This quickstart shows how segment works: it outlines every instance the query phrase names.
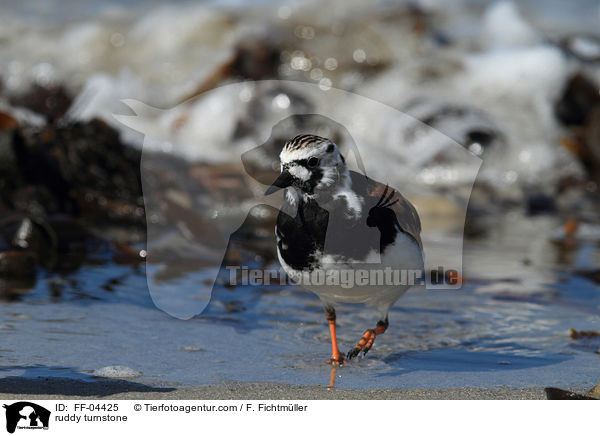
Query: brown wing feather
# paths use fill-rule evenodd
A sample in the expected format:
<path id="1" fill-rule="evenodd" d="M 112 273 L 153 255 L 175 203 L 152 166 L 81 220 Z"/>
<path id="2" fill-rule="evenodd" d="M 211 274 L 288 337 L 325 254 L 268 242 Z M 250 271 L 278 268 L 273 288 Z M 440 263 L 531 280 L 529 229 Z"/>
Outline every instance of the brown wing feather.
<path id="1" fill-rule="evenodd" d="M 418 244 L 422 250 L 422 243 L 420 235 L 421 231 L 421 222 L 415 207 L 400 193 L 387 185 L 373 180 L 363 175 L 351 171 L 353 183 L 355 189 L 362 185 L 362 193 L 365 198 L 365 205 L 367 210 L 381 202 L 387 201 L 391 205 L 389 207 L 395 212 L 398 223 L 402 231 L 412 237 Z"/>

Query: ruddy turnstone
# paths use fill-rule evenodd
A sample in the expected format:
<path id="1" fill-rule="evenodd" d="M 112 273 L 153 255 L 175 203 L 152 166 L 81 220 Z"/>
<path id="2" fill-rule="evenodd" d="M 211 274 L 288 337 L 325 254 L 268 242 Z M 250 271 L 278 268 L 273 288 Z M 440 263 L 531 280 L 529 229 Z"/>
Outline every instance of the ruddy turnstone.
<path id="1" fill-rule="evenodd" d="M 357 344 L 347 353 L 346 358 L 351 359 L 370 350 L 377 335 L 384 333 L 388 326 L 388 313 L 392 305 L 411 287 L 410 283 L 395 283 L 379 280 L 383 274 L 377 274 L 377 283 L 364 279 L 364 271 L 423 271 L 423 252 L 420 236 L 421 226 L 419 217 L 413 205 L 399 193 L 388 186 L 348 169 L 344 158 L 332 140 L 314 135 L 301 134 L 286 142 L 280 154 L 281 173 L 264 194 L 268 195 L 281 188 L 285 189 L 284 202 L 279 213 L 276 226 L 277 250 L 280 262 L 287 274 L 294 280 L 301 280 L 303 286 L 318 295 L 324 304 L 331 335 L 332 353 L 329 364 L 345 364 L 345 359 L 339 350 L 336 337 L 336 314 L 334 306 L 338 303 L 362 303 L 376 308 L 380 316 L 375 328 L 367 330 Z M 363 270 L 362 282 L 343 287 L 334 277 Z M 327 280 L 315 279 L 319 273 Z"/>

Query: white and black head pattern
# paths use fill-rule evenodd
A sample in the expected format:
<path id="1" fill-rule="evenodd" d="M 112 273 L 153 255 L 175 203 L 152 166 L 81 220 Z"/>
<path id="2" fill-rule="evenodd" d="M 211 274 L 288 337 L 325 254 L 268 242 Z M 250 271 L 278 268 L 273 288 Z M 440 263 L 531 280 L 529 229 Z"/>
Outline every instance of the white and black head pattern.
<path id="1" fill-rule="evenodd" d="M 280 154 L 281 169 L 283 177 L 288 179 L 283 184 L 288 186 L 276 186 L 283 187 L 292 186 L 296 188 L 302 193 L 310 196 L 327 191 L 340 183 L 347 174 L 347 170 L 344 159 L 336 145 L 329 139 L 314 135 L 301 134 L 286 142 Z"/>

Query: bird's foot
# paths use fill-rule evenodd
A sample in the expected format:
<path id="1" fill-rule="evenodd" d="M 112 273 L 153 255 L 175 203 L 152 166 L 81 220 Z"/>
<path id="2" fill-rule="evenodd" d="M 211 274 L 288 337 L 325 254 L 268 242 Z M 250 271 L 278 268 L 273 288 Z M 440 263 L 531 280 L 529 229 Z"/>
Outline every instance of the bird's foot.
<path id="1" fill-rule="evenodd" d="M 340 366 L 345 364 L 348 362 L 347 361 L 341 354 L 336 357 L 337 356 L 332 356 L 327 362 L 328 364 L 336 366 Z"/>
<path id="2" fill-rule="evenodd" d="M 362 351 L 365 356 L 371 348 L 374 342 L 376 335 L 375 329 L 370 329 L 365 332 L 360 340 L 355 347 L 350 350 L 347 354 L 347 359 L 350 360 L 358 356 Z"/>

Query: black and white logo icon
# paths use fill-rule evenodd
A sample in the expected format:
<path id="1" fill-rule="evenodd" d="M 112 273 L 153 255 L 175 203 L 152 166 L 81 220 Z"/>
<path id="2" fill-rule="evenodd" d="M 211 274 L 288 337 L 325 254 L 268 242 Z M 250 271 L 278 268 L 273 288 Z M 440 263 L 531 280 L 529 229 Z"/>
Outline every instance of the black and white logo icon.
<path id="1" fill-rule="evenodd" d="M 23 402 L 17 402 L 10 405 L 4 405 L 6 416 L 6 428 L 9 433 L 14 433 L 16 429 L 48 429 L 49 421 L 51 412 L 45 408 L 34 403 L 22 401 Z"/>

